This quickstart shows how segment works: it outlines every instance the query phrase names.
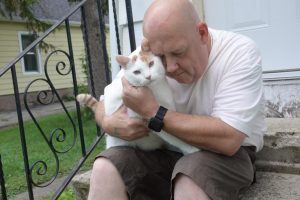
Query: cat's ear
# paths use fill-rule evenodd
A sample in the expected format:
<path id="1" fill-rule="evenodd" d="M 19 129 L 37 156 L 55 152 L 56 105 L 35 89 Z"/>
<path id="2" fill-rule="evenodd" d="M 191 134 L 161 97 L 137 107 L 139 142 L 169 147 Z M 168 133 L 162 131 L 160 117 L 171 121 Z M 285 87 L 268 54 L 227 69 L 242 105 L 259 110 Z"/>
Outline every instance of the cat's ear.
<path id="1" fill-rule="evenodd" d="M 141 46 L 142 51 L 147 52 L 151 51 L 150 50 L 150 46 L 148 40 L 145 38 L 143 38 Z"/>
<path id="2" fill-rule="evenodd" d="M 117 63 L 123 67 L 127 67 L 125 66 L 130 62 L 130 58 L 122 55 L 117 55 L 116 57 L 116 61 L 119 62 Z"/>

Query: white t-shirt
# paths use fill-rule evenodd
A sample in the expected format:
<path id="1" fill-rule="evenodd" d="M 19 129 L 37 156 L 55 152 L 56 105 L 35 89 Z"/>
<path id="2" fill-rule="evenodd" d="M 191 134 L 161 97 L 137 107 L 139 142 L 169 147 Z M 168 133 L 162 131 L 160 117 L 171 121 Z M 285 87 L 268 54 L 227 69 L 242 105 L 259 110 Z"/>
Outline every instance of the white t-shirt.
<path id="1" fill-rule="evenodd" d="M 231 126 L 247 135 L 242 146 L 256 146 L 258 152 L 263 146 L 263 136 L 266 130 L 264 119 L 264 106 L 263 97 L 262 74 L 261 58 L 260 53 L 255 44 L 252 40 L 244 36 L 231 32 L 208 29 L 212 38 L 212 49 L 209 58 L 208 65 L 204 74 L 198 81 L 192 84 L 181 84 L 172 79 L 168 79 L 173 92 L 176 104 L 176 108 L 178 112 L 191 114 L 212 116 L 219 118 Z"/>

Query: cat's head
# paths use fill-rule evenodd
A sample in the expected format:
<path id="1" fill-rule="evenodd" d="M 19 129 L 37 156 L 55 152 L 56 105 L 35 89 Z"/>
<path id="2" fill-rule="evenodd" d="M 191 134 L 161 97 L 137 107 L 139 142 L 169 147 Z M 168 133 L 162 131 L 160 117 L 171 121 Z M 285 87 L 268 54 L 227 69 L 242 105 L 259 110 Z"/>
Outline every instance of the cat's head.
<path id="1" fill-rule="evenodd" d="M 144 86 L 155 83 L 157 81 L 165 77 L 165 70 L 161 60 L 160 57 L 156 56 L 149 50 L 151 48 L 146 48 L 143 44 L 142 42 L 142 47 L 140 48 L 129 56 L 117 55 L 116 59 L 120 66 L 121 65 L 124 70 L 124 76 L 129 82 L 131 84 L 135 86 Z"/>

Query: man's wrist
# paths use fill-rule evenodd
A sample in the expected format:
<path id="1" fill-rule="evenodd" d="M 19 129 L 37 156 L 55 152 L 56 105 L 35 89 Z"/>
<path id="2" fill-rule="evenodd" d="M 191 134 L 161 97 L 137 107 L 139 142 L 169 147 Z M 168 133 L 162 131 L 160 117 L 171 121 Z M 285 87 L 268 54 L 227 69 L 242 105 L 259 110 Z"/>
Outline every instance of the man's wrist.
<path id="1" fill-rule="evenodd" d="M 149 128 L 154 131 L 159 132 L 161 131 L 164 125 L 164 117 L 167 111 L 169 110 L 162 106 L 159 106 L 159 108 L 154 117 L 150 118 L 148 125 L 148 129 Z"/>
<path id="2" fill-rule="evenodd" d="M 159 109 L 160 106 L 158 105 L 154 106 L 153 108 L 149 109 L 149 111 L 142 117 L 148 121 L 153 117 L 154 117 Z"/>

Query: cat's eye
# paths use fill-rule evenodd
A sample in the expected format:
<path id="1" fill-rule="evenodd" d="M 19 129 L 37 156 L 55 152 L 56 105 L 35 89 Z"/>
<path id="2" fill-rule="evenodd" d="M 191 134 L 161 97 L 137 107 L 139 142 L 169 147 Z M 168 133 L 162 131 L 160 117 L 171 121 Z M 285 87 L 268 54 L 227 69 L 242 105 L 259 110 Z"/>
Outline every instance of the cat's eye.
<path id="1" fill-rule="evenodd" d="M 139 70 L 137 70 L 133 71 L 134 74 L 137 75 L 141 73 Z"/>
<path id="2" fill-rule="evenodd" d="M 154 61 L 152 61 L 149 63 L 149 67 L 152 67 L 154 65 Z"/>

